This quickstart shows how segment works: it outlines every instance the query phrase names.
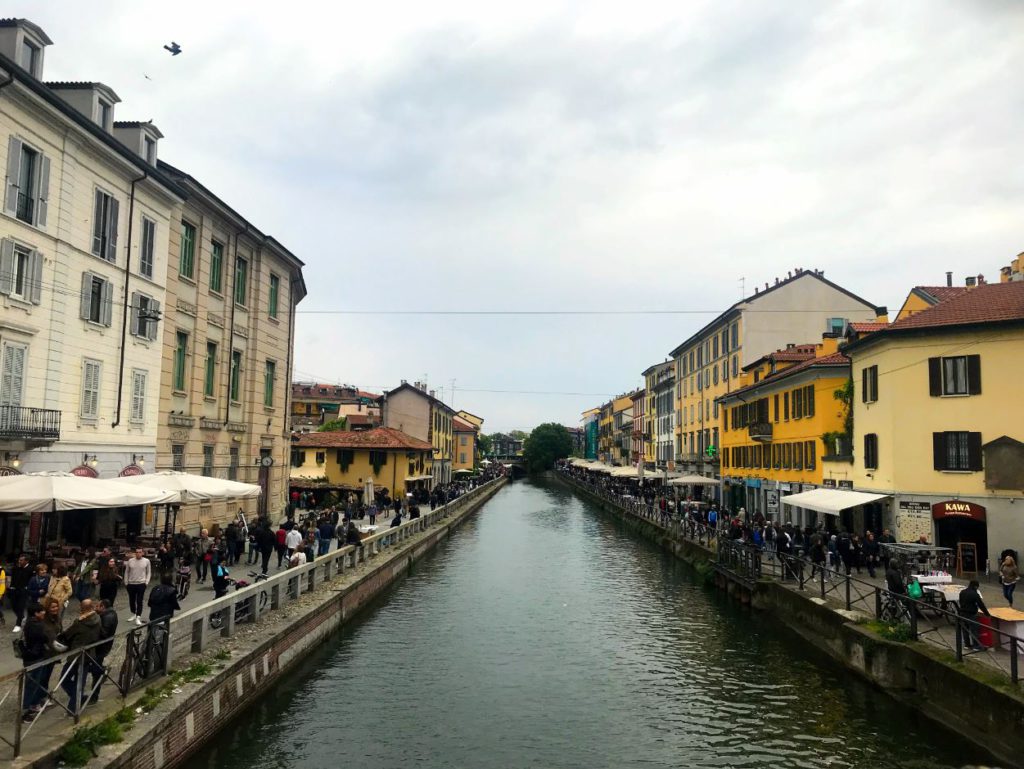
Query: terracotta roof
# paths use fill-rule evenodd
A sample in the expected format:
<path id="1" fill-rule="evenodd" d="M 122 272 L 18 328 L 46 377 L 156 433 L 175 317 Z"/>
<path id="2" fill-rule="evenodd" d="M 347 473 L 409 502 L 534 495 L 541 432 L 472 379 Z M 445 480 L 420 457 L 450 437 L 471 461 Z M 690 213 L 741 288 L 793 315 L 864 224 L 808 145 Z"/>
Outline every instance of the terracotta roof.
<path id="1" fill-rule="evenodd" d="M 476 428 L 475 426 L 456 417 L 453 417 L 453 432 L 476 432 Z"/>
<path id="2" fill-rule="evenodd" d="M 940 303 L 961 295 L 965 293 L 969 290 L 967 286 L 916 286 L 913 290 L 918 293 L 927 294 L 923 298 L 932 300 L 933 304 Z"/>
<path id="3" fill-rule="evenodd" d="M 791 367 L 782 370 L 757 382 L 735 391 L 720 396 L 715 400 L 723 400 L 730 399 L 738 395 L 779 381 L 811 368 L 841 368 L 850 366 L 850 360 L 843 352 L 836 352 L 824 356 L 801 362 Z"/>
<path id="4" fill-rule="evenodd" d="M 1024 282 L 984 284 L 970 289 L 964 289 L 958 294 L 920 312 L 890 324 L 882 334 L 910 329 L 918 329 L 1006 322 L 1024 320 Z"/>
<path id="5" fill-rule="evenodd" d="M 852 331 L 860 333 L 868 333 L 878 331 L 887 328 L 889 324 L 885 322 L 850 322 L 849 327 Z"/>
<path id="6" fill-rule="evenodd" d="M 420 450 L 425 451 L 433 449 L 431 444 L 408 435 L 396 429 L 384 427 L 380 427 L 365 431 L 340 431 L 305 433 L 298 436 L 294 443 L 298 447 L 329 448 Z"/>
<path id="7" fill-rule="evenodd" d="M 370 416 L 366 414 L 348 414 L 344 416 L 348 425 L 364 425 L 371 424 L 372 421 Z"/>

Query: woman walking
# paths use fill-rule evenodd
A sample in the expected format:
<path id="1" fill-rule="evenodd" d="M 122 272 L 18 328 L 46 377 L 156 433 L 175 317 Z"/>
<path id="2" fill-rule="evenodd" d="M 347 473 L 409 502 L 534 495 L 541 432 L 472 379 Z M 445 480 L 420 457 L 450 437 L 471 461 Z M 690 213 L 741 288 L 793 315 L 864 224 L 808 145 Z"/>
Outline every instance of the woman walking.
<path id="1" fill-rule="evenodd" d="M 108 601 L 113 608 L 119 588 L 122 578 L 115 559 L 112 555 L 106 561 L 101 563 L 98 570 L 99 593 L 101 599 Z"/>
<path id="2" fill-rule="evenodd" d="M 1006 555 L 1000 567 L 1000 575 L 1004 596 L 1011 607 L 1013 604 L 1013 594 L 1016 584 L 1019 579 L 1019 570 L 1012 556 Z"/>
<path id="3" fill-rule="evenodd" d="M 67 606 L 72 593 L 72 586 L 71 581 L 63 567 L 57 566 L 51 579 L 48 591 L 46 598 L 54 601 L 60 605 L 60 616 L 63 617 L 63 611 Z"/>

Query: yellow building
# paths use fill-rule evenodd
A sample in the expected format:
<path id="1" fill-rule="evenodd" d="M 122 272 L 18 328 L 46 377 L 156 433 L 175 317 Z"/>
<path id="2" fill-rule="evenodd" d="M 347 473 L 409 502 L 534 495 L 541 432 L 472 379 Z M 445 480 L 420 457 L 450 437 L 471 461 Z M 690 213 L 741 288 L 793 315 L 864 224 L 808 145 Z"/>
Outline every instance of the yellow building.
<path id="1" fill-rule="evenodd" d="M 316 488 L 362 492 L 368 479 L 372 480 L 376 489 L 386 488 L 392 498 L 403 495 L 414 488 L 422 487 L 432 476 L 432 445 L 390 428 L 377 428 L 365 431 L 341 431 L 297 434 L 291 453 L 291 479 L 294 487 L 315 485 Z"/>
<path id="2" fill-rule="evenodd" d="M 405 433 L 415 438 L 429 442 L 433 447 L 433 484 L 448 484 L 452 479 L 454 440 L 452 429 L 455 411 L 436 397 L 434 391 L 428 390 L 426 384 L 417 382 L 412 384 L 403 381 L 401 385 L 382 397 L 382 419 L 385 426 Z"/>
<path id="3" fill-rule="evenodd" d="M 624 466 L 631 464 L 632 435 L 633 427 L 633 414 L 632 409 L 635 391 L 619 397 L 613 401 L 612 438 L 612 448 L 611 455 L 613 464 Z"/>
<path id="4" fill-rule="evenodd" d="M 598 460 L 607 464 L 611 464 L 612 458 L 613 424 L 613 408 L 614 400 L 601 405 L 599 409 L 598 420 Z"/>
<path id="5" fill-rule="evenodd" d="M 987 558 L 993 566 L 1003 548 L 1024 550 L 1024 441 L 1024 411 L 1020 408 L 1021 374 L 1024 364 L 1024 281 L 980 285 L 845 346 L 851 359 L 853 379 L 859 389 L 854 398 L 852 486 L 855 490 L 882 494 L 882 522 L 901 541 L 914 541 L 922 534 L 941 546 L 972 545 L 981 568 Z M 867 523 L 860 510 L 855 510 L 854 525 Z"/>
<path id="6" fill-rule="evenodd" d="M 454 452 L 453 463 L 453 471 L 460 470 L 474 470 L 476 459 L 478 426 L 461 418 L 457 417 L 453 419 Z"/>
<path id="7" fill-rule="evenodd" d="M 968 290 L 969 286 L 957 286 L 947 285 L 945 286 L 916 286 L 911 290 L 896 316 L 896 320 L 902 320 L 913 315 L 964 293 Z"/>
<path id="8" fill-rule="evenodd" d="M 467 422 L 480 429 L 484 423 L 484 419 L 469 412 L 464 410 L 457 411 L 457 416 L 465 422 Z"/>
<path id="9" fill-rule="evenodd" d="M 647 469 L 654 469 L 656 458 L 656 448 L 655 421 L 657 416 L 655 387 L 657 383 L 656 372 L 661 364 L 656 364 L 641 372 L 644 379 L 644 394 L 641 418 L 641 436 L 644 464 Z"/>
<path id="10" fill-rule="evenodd" d="M 1005 266 L 1000 269 L 1000 282 L 1007 282 L 1020 281 L 1024 280 L 1024 253 L 1020 253 L 1014 258 L 1010 264 Z"/>
<path id="11" fill-rule="evenodd" d="M 776 279 L 773 285 L 767 284 L 733 305 L 673 350 L 671 354 L 676 366 L 676 390 L 675 451 L 676 469 L 710 475 L 717 474 L 721 424 L 717 399 L 742 386 L 741 371 L 755 361 L 793 340 L 817 340 L 825 332 L 841 337 L 850 321 L 873 321 L 886 314 L 885 307 L 877 307 L 825 278 L 822 272 L 797 269 L 783 279 Z"/>
<path id="12" fill-rule="evenodd" d="M 734 511 L 742 507 L 751 515 L 759 513 L 772 520 L 789 521 L 801 526 L 817 524 L 817 513 L 811 510 L 783 509 L 779 497 L 820 487 L 830 473 L 824 460 L 835 451 L 823 443 L 824 434 L 843 432 L 846 411 L 833 394 L 847 385 L 850 374 L 850 360 L 837 350 L 837 338 L 825 337 L 820 345 L 793 345 L 765 356 L 747 368 L 745 376 L 749 384 L 717 398 L 722 414 L 721 472 L 723 483 L 723 503 Z"/>

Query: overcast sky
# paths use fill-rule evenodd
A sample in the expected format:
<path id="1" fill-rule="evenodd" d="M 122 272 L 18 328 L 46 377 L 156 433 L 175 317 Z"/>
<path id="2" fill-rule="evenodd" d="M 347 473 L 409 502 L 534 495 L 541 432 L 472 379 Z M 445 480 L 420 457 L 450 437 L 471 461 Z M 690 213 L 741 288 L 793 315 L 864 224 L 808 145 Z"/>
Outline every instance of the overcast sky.
<path id="1" fill-rule="evenodd" d="M 1024 166 L 1019 159 L 1024 126 L 1024 3 L 1011 0 L 856 2 L 720 0 L 676 2 L 355 3 L 177 2 L 5 2 L 5 13 L 33 19 L 55 40 L 46 55 L 46 79 L 99 80 L 118 92 L 117 119 L 153 119 L 164 133 L 160 156 L 190 173 L 305 261 L 309 296 L 300 304 L 295 365 L 299 377 L 379 389 L 424 376 L 449 399 L 455 379 L 455 405 L 485 417 L 485 431 L 527 429 L 545 420 L 577 425 L 580 410 L 639 384 L 640 373 L 740 296 L 741 278 L 749 289 L 797 267 L 825 269 L 826 277 L 895 312 L 910 286 L 983 272 L 991 281 L 1024 245 Z M 699 310 L 711 313 L 667 316 L 472 317 L 326 314 L 338 310 Z M 173 59 L 161 46 L 173 39 L 184 51 Z"/>

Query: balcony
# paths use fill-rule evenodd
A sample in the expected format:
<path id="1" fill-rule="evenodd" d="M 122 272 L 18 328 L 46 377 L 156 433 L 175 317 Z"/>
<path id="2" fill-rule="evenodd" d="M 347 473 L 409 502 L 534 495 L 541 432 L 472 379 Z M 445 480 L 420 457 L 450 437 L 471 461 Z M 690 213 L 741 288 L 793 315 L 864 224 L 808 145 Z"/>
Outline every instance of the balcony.
<path id="1" fill-rule="evenodd" d="M 748 427 L 749 435 L 752 440 L 763 442 L 770 442 L 773 437 L 773 424 L 765 422 L 759 422 L 752 424 Z"/>
<path id="2" fill-rule="evenodd" d="M 60 440 L 60 428 L 61 414 L 60 410 L 43 409 L 15 406 L 0 406 L 0 439 L 9 440 L 23 440 L 31 442 L 48 443 Z"/>

